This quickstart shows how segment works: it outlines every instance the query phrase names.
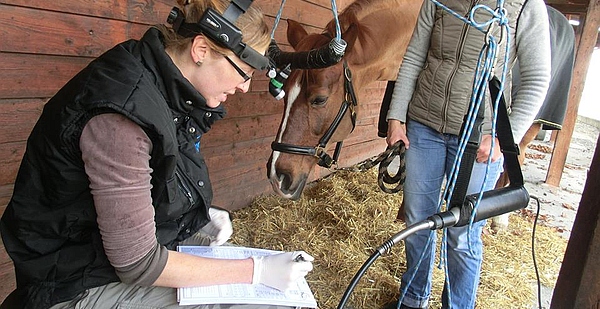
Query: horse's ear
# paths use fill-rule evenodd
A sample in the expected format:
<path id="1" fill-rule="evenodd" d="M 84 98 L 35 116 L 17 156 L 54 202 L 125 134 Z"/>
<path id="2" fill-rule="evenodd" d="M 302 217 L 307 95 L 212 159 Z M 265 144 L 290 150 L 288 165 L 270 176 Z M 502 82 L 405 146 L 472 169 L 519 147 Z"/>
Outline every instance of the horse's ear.
<path id="1" fill-rule="evenodd" d="M 355 24 L 350 24 L 346 31 L 342 34 L 342 38 L 347 44 L 346 50 L 352 50 L 354 44 L 359 34 L 359 27 Z"/>
<path id="2" fill-rule="evenodd" d="M 293 48 L 295 49 L 297 45 L 304 37 L 308 35 L 307 31 L 304 29 L 300 23 L 290 19 L 288 19 L 287 22 L 288 25 L 287 30 L 287 37 L 288 41 Z"/>

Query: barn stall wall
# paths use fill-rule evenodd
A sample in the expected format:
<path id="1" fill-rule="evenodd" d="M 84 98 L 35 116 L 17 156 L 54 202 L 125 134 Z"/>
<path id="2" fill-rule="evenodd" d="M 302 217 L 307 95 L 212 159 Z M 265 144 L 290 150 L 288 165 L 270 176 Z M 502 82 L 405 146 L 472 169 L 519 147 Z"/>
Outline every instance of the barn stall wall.
<path id="1" fill-rule="evenodd" d="M 92 60 L 118 43 L 131 38 L 138 39 L 151 24 L 163 23 L 175 1 L 159 0 L 104 0 L 92 1 L 0 0 L 0 117 L 0 215 L 4 212 L 12 193 L 13 185 L 24 150 L 27 138 L 48 99 L 65 83 Z M 210 170 L 215 192 L 215 204 L 230 209 L 244 208 L 255 196 L 272 191 L 266 177 L 266 162 L 270 154 L 270 144 L 274 139 L 283 112 L 283 103 L 274 99 L 267 91 L 268 81 L 264 74 L 255 74 L 249 93 L 230 97 L 226 103 L 228 114 L 225 119 L 216 123 L 213 128 L 202 140 L 202 145 Z M 385 86 L 385 82 L 373 82 L 359 99 L 357 128 L 345 142 L 339 162 L 344 166 L 355 164 L 384 150 L 385 142 L 376 136 L 379 107 Z M 306 26 L 309 32 L 319 32 L 332 17 L 331 2 L 324 0 L 307 1 L 296 0 L 286 2 L 282 18 L 275 35 L 282 49 L 289 50 L 285 34 L 287 18 L 297 20 Z M 11 260 L 1 245 L 0 250 L 0 300 L 4 299 L 15 286 L 14 272 Z M 254 4 L 263 9 L 271 27 L 281 3 L 274 0 L 256 0 Z M 317 168 L 312 175 L 312 180 L 328 175 L 328 170 Z M 350 1 L 336 3 L 339 10 L 343 9 Z"/>

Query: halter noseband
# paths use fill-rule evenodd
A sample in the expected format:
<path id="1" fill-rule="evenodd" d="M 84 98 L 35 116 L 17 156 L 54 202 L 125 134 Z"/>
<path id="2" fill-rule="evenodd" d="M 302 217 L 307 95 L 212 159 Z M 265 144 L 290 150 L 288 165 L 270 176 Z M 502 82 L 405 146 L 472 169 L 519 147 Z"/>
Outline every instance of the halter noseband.
<path id="1" fill-rule="evenodd" d="M 344 72 L 344 82 L 345 98 L 341 105 L 337 115 L 325 133 L 320 139 L 317 146 L 313 147 L 305 146 L 300 146 L 289 144 L 276 142 L 272 142 L 271 146 L 272 150 L 290 154 L 313 156 L 319 158 L 318 166 L 329 168 L 336 163 L 340 153 L 343 141 L 337 142 L 333 157 L 326 153 L 326 146 L 348 110 L 350 108 L 352 125 L 352 130 L 354 130 L 356 122 L 356 112 L 357 100 L 352 81 L 352 75 L 350 70 L 346 61 L 343 62 Z"/>

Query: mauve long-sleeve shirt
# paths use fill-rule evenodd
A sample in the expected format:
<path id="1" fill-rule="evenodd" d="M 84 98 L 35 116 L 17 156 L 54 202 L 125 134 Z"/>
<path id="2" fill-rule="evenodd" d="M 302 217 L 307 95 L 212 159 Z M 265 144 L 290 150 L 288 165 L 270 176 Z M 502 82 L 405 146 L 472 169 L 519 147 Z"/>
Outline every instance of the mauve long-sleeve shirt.
<path id="1" fill-rule="evenodd" d="M 90 181 L 90 187 L 97 215 L 97 221 L 106 255 L 122 282 L 146 286 L 153 284 L 162 272 L 166 264 L 168 255 L 167 249 L 158 243 L 155 234 L 154 210 L 151 195 L 151 170 L 149 163 L 152 143 L 141 127 L 121 114 L 108 113 L 95 116 L 85 126 L 80 139 L 80 147 L 86 171 Z"/>

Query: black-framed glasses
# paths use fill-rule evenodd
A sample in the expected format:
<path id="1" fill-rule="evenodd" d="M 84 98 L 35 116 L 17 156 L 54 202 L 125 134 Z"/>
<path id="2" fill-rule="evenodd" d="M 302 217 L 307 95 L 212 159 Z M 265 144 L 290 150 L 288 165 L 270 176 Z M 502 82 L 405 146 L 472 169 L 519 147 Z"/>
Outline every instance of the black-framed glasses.
<path id="1" fill-rule="evenodd" d="M 230 63 L 237 72 L 244 80 L 245 83 L 253 77 L 250 76 L 245 72 L 227 56 L 224 56 L 226 60 Z"/>

